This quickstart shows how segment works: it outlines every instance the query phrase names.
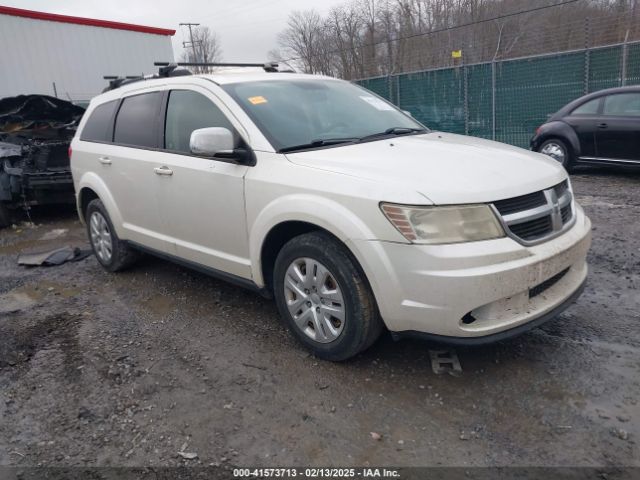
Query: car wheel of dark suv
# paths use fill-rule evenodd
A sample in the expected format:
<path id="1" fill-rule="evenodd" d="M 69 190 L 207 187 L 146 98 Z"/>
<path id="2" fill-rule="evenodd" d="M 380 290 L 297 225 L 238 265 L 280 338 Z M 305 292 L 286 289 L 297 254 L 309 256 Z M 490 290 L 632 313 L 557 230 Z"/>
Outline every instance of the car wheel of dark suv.
<path id="1" fill-rule="evenodd" d="M 551 138 L 543 142 L 538 149 L 538 152 L 545 154 L 557 161 L 568 171 L 570 171 L 573 163 L 572 154 L 566 143 L 562 140 L 555 138 Z"/>

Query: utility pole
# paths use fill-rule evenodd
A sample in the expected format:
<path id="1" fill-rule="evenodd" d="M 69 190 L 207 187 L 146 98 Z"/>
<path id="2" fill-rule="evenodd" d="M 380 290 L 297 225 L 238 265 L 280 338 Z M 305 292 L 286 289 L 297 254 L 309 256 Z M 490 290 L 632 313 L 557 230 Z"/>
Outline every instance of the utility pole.
<path id="1" fill-rule="evenodd" d="M 190 39 L 189 43 L 192 49 L 193 57 L 193 62 L 197 62 L 197 58 L 195 46 L 193 39 L 193 36 L 192 27 L 196 27 L 200 25 L 199 23 L 180 23 L 179 26 L 187 26 L 189 30 Z M 187 42 L 183 42 L 183 48 L 187 48 L 186 47 Z"/>

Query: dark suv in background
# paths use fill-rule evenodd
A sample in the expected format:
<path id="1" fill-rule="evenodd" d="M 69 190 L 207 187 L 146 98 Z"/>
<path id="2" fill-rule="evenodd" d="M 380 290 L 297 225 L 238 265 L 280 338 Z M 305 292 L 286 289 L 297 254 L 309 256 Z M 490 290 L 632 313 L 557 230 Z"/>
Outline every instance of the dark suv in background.
<path id="1" fill-rule="evenodd" d="M 532 150 L 547 154 L 561 163 L 569 171 L 575 164 L 606 164 L 628 166 L 635 165 L 640 167 L 640 85 L 602 90 L 582 97 L 570 103 L 551 116 L 548 122 L 539 127 L 531 141 Z"/>

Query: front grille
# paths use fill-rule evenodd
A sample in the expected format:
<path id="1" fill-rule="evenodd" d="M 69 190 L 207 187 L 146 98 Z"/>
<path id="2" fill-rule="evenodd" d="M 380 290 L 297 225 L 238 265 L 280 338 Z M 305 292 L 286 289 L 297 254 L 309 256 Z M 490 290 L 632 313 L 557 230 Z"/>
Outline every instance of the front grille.
<path id="1" fill-rule="evenodd" d="M 537 219 L 512 225 L 510 228 L 511 232 L 523 239 L 528 241 L 536 239 L 549 233 L 552 229 L 552 224 L 550 216 L 546 216 Z"/>
<path id="2" fill-rule="evenodd" d="M 569 267 L 550 278 L 542 282 L 529 290 L 529 298 L 533 298 L 539 295 L 545 291 L 550 288 L 563 278 L 568 272 L 570 268 Z"/>
<path id="3" fill-rule="evenodd" d="M 521 196 L 495 202 L 494 205 L 502 215 L 507 215 L 512 213 L 537 207 L 545 204 L 546 200 L 543 191 L 539 191 L 533 193 Z"/>
<path id="4" fill-rule="evenodd" d="M 530 244 L 540 242 L 552 237 L 560 232 L 572 221 L 574 214 L 572 205 L 573 201 L 572 194 L 568 181 L 566 180 L 550 188 L 544 190 L 504 200 L 494 202 L 494 206 L 502 218 L 503 222 L 511 236 L 526 244 Z"/>

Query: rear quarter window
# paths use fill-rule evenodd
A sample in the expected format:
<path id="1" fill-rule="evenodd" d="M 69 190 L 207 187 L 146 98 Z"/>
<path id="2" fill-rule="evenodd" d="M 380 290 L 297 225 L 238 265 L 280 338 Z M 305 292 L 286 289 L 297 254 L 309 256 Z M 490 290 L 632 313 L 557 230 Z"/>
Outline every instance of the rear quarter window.
<path id="1" fill-rule="evenodd" d="M 586 102 L 573 110 L 571 113 L 573 115 L 597 115 L 601 101 L 601 98 L 597 98 Z"/>
<path id="2" fill-rule="evenodd" d="M 113 117 L 118 102 L 114 100 L 97 106 L 97 107 L 92 110 L 86 123 L 85 124 L 80 136 L 80 139 L 84 141 L 103 142 L 111 142 L 113 122 Z"/>
<path id="3" fill-rule="evenodd" d="M 158 120 L 161 106 L 162 92 L 151 92 L 132 96 L 124 98 L 117 114 L 114 132 L 114 143 L 131 146 L 135 146 L 149 148 L 154 148 L 158 147 Z"/>

